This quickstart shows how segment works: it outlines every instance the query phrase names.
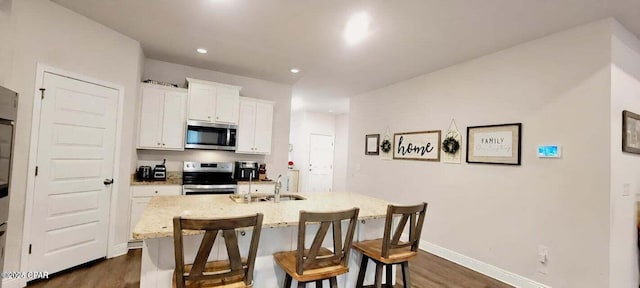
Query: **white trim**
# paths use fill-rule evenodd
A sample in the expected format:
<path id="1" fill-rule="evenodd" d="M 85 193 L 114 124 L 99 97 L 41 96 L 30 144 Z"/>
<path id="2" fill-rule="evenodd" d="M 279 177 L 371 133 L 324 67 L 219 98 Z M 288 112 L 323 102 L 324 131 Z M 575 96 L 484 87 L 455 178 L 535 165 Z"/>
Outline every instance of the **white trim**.
<path id="1" fill-rule="evenodd" d="M 419 249 L 423 250 L 445 259 L 495 279 L 515 287 L 526 288 L 551 288 L 551 287 L 516 274 L 472 258 L 456 252 L 420 239 Z"/>
<path id="2" fill-rule="evenodd" d="M 26 282 L 28 282 L 24 279 L 3 279 L 2 282 L 2 287 L 5 288 L 19 288 L 26 287 Z"/>
<path id="3" fill-rule="evenodd" d="M 126 254 L 126 243 L 122 244 L 115 244 L 115 237 L 116 207 L 119 189 L 118 189 L 120 166 L 120 145 L 122 137 L 124 102 L 124 86 L 99 80 L 83 75 L 70 72 L 49 66 L 41 63 L 37 63 L 34 91 L 34 100 L 32 114 L 32 120 L 28 161 L 27 187 L 25 198 L 25 207 L 23 227 L 23 237 L 21 243 L 20 271 L 29 271 L 28 265 L 29 261 L 28 247 L 30 238 L 33 207 L 33 200 L 35 181 L 35 168 L 36 164 L 40 121 L 41 101 L 38 100 L 44 79 L 44 73 L 46 72 L 106 87 L 119 91 L 116 130 L 116 135 L 114 155 L 113 178 L 116 185 L 112 185 L 108 236 L 106 253 L 108 258 L 114 257 L 119 255 L 123 248 Z M 26 280 L 23 286 L 18 287 L 22 287 L 26 286 Z"/>
<path id="4" fill-rule="evenodd" d="M 128 242 L 128 246 L 127 244 L 129 250 L 136 249 L 142 249 L 143 245 L 143 241 L 132 241 Z"/>
<path id="5" fill-rule="evenodd" d="M 120 256 L 128 253 L 128 243 L 126 242 L 124 243 L 122 243 L 111 246 L 110 252 L 107 257 L 107 258 L 111 258 Z"/>

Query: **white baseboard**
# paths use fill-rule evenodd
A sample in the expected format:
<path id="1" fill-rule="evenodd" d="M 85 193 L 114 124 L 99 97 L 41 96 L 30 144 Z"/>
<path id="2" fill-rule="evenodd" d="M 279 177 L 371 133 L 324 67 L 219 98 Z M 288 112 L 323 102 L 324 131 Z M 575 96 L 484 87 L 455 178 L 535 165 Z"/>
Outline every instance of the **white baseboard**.
<path id="1" fill-rule="evenodd" d="M 141 249 L 143 245 L 142 241 L 131 241 L 130 243 L 129 241 L 127 245 L 129 250 L 134 249 Z"/>
<path id="2" fill-rule="evenodd" d="M 26 280 L 24 279 L 3 279 L 2 282 L 2 288 L 21 288 L 26 287 Z"/>
<path id="3" fill-rule="evenodd" d="M 107 258 L 111 258 L 123 255 L 127 253 L 128 249 L 127 243 L 125 242 L 126 243 L 122 243 L 114 245 L 109 250 L 107 256 Z"/>
<path id="4" fill-rule="evenodd" d="M 422 251 L 423 250 L 460 265 L 515 287 L 524 288 L 552 288 L 549 286 L 545 285 L 511 272 L 469 257 L 456 252 L 425 241 L 421 239 L 419 247 Z"/>

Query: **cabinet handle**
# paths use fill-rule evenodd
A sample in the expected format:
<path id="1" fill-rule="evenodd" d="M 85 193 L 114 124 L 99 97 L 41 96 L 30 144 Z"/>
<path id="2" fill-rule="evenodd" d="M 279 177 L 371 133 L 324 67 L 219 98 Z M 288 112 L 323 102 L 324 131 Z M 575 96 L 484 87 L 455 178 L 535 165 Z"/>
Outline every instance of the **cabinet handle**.
<path id="1" fill-rule="evenodd" d="M 162 146 L 165 146 L 165 143 L 162 143 Z"/>
<path id="2" fill-rule="evenodd" d="M 220 119 L 218 118 L 220 117 L 216 117 L 216 120 Z"/>
<path id="3" fill-rule="evenodd" d="M 211 119 L 211 116 L 207 116 L 208 119 Z"/>
<path id="4" fill-rule="evenodd" d="M 159 142 L 156 144 L 159 146 L 162 144 Z"/>
<path id="5" fill-rule="evenodd" d="M 155 191 L 155 194 L 158 194 L 158 191 Z"/>

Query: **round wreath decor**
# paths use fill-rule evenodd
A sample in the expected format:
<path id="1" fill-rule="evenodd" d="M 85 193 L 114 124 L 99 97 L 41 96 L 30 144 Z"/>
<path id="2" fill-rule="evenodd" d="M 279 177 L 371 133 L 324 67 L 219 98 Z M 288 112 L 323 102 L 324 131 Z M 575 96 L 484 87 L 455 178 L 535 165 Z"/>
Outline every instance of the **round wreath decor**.
<path id="1" fill-rule="evenodd" d="M 460 144 L 458 140 L 451 136 L 447 137 L 446 137 L 442 143 L 442 150 L 446 153 L 450 154 L 454 154 L 459 150 L 460 146 Z"/>
<path id="2" fill-rule="evenodd" d="M 384 139 L 386 140 L 383 140 L 381 146 L 380 144 L 381 149 L 384 153 L 388 153 L 391 149 L 391 144 L 389 140 L 388 139 Z"/>

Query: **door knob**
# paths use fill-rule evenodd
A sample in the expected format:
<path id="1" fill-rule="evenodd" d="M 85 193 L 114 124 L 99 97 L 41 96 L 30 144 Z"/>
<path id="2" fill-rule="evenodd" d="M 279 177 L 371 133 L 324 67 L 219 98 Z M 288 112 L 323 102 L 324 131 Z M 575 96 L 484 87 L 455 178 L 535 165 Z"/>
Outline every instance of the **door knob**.
<path id="1" fill-rule="evenodd" d="M 108 178 L 104 180 L 103 183 L 105 185 L 110 185 L 114 183 L 114 181 L 115 180 L 111 179 Z"/>

